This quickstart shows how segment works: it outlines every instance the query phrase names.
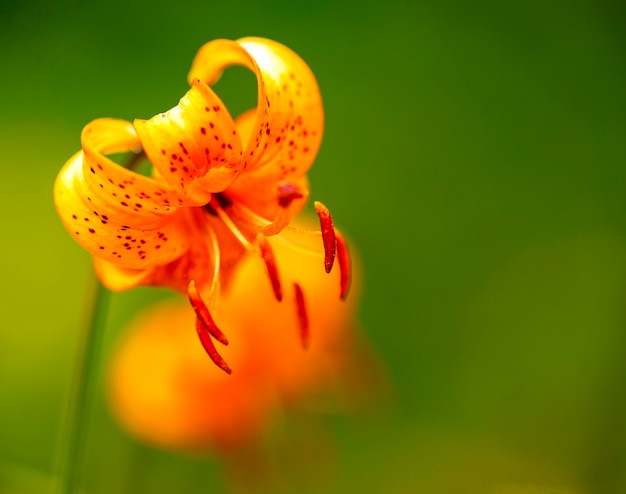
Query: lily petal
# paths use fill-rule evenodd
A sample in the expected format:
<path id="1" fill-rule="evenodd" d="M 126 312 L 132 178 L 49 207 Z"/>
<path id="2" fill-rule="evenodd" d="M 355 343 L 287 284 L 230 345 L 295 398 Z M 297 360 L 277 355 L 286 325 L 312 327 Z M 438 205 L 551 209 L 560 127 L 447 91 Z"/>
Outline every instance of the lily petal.
<path id="1" fill-rule="evenodd" d="M 113 263 L 94 257 L 94 267 L 99 278 L 106 287 L 114 291 L 122 291 L 139 286 L 150 286 L 167 287 L 184 294 L 186 284 L 194 272 L 206 276 L 211 270 L 209 253 L 205 250 L 193 249 L 186 252 L 182 256 L 167 264 L 158 266 L 149 267 L 145 269 L 135 269 L 120 267 L 117 263 Z"/>
<path id="2" fill-rule="evenodd" d="M 181 256 L 188 248 L 186 227 L 179 214 L 178 208 L 182 202 L 178 195 L 153 179 L 139 175 L 115 163 L 103 154 L 133 150 L 140 144 L 131 123 L 120 120 L 100 119 L 92 122 L 85 127 L 81 136 L 83 151 L 76 154 L 65 164 L 55 183 L 54 196 L 57 210 L 67 230 L 81 246 L 96 256 L 125 268 L 146 268 L 167 263 Z"/>
<path id="3" fill-rule="evenodd" d="M 213 91 L 201 80 L 193 80 L 191 88 L 175 107 L 148 120 L 135 120 L 134 124 L 146 153 L 165 182 L 186 198 L 185 205 L 200 206 L 209 202 L 212 193 L 221 192 L 233 182 L 242 168 L 241 161 L 242 157 L 241 142 L 234 123 L 225 106 Z"/>
<path id="4" fill-rule="evenodd" d="M 151 270 L 147 269 L 142 269 L 120 268 L 114 264 L 94 256 L 93 261 L 95 271 L 102 284 L 107 288 L 113 291 L 124 291 L 142 285 L 147 285 L 146 280 L 151 276 Z"/>
<path id="5" fill-rule="evenodd" d="M 242 205 L 267 219 L 273 219 L 277 214 L 280 207 L 286 209 L 283 213 L 286 223 L 298 215 L 306 204 L 309 197 L 309 183 L 306 174 L 294 173 L 298 170 L 285 172 L 272 166 L 265 166 L 260 169 L 241 174 L 236 182 L 225 193 L 233 203 Z M 244 143 L 251 134 L 255 123 L 256 112 L 252 109 L 236 118 L 237 129 Z M 289 202 L 285 204 L 283 192 L 286 187 L 297 192 Z"/>
<path id="6" fill-rule="evenodd" d="M 244 154 L 244 166 L 247 170 L 228 190 L 228 196 L 249 206 L 257 213 L 269 218 L 275 215 L 278 208 L 276 184 L 280 182 L 302 183 L 302 178 L 311 166 L 320 147 L 323 130 L 323 111 L 318 85 L 310 69 L 298 55 L 283 45 L 263 38 L 244 38 L 237 41 L 217 40 L 205 44 L 196 55 L 189 76 L 189 80 L 201 79 L 210 84 L 217 80 L 226 67 L 234 65 L 243 65 L 256 73 L 258 88 L 258 103 L 254 114 L 246 114 L 238 119 L 238 128 L 245 129 L 247 136 Z"/>
<path id="7" fill-rule="evenodd" d="M 219 284 L 221 289 L 226 289 L 233 271 L 245 250 L 228 229 L 218 220 L 207 214 L 200 208 L 186 208 L 179 213 L 185 216 L 185 223 L 190 226 L 187 233 L 189 248 L 183 255 L 165 265 L 147 266 L 143 269 L 129 269 L 95 257 L 94 265 L 99 278 L 107 288 L 116 291 L 123 291 L 140 285 L 166 287 L 182 293 L 187 293 L 189 281 L 193 279 L 204 297 L 209 301 L 212 295 L 215 263 L 219 261 Z M 219 247 L 216 245 L 219 236 Z"/>

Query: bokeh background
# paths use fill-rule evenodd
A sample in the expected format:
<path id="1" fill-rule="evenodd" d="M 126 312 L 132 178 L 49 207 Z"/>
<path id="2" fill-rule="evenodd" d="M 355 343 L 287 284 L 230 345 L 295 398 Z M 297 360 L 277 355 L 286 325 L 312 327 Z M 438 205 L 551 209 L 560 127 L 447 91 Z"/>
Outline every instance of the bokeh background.
<path id="1" fill-rule="evenodd" d="M 393 399 L 359 420 L 331 416 L 326 423 L 334 442 L 332 475 L 314 475 L 286 462 L 287 492 L 626 493 L 626 43 L 624 3 L 615 1 L 399 1 L 146 1 L 68 2 L 4 0 L 0 7 L 0 273 L 0 493 L 44 493 L 49 488 L 63 402 L 67 392 L 92 277 L 90 259 L 66 234 L 52 207 L 52 183 L 63 162 L 78 149 L 81 127 L 95 117 L 147 118 L 176 104 L 186 89 L 186 74 L 196 50 L 209 39 L 265 36 L 287 44 L 308 62 L 318 79 L 325 102 L 326 128 L 322 149 L 311 173 L 312 196 L 325 202 L 358 248 L 366 270 L 360 319 L 393 384 Z M 227 485 L 217 458 L 188 457 L 134 443 L 114 424 L 97 392 L 88 441 L 84 484 L 86 493 L 222 492 Z M 148 289 L 113 295 L 103 357 L 132 313 L 163 293 Z M 219 87 L 227 103 L 240 110 L 254 103 L 252 78 L 236 71 Z"/>

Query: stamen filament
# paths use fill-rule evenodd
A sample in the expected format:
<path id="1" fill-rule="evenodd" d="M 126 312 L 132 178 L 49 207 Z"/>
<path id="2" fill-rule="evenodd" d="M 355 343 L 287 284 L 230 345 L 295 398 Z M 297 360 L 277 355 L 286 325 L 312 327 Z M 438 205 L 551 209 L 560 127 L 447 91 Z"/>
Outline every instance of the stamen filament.
<path id="1" fill-rule="evenodd" d="M 261 256 L 265 263 L 275 297 L 279 302 L 282 301 L 282 291 L 278 269 L 274 253 L 266 236 L 260 233 L 257 236 L 257 243 L 259 247 Z"/>
<path id="2" fill-rule="evenodd" d="M 240 203 L 237 203 L 232 205 L 232 214 L 240 221 L 244 222 L 249 227 L 268 236 L 273 236 L 282 230 L 288 225 L 289 219 L 286 208 L 280 207 L 274 219 L 270 221 L 256 213 Z"/>
<path id="3" fill-rule="evenodd" d="M 351 283 L 351 260 L 348 248 L 344 238 L 340 231 L 335 230 L 336 241 L 337 245 L 337 255 L 340 271 L 340 297 L 342 300 L 346 300 Z"/>
<path id="4" fill-rule="evenodd" d="M 320 202 L 316 201 L 314 204 L 320 223 L 325 254 L 324 265 L 325 263 L 325 269 L 327 273 L 331 272 L 334 261 L 336 250 L 336 244 L 335 231 L 333 225 L 332 217 L 327 207 Z"/>
<path id="5" fill-rule="evenodd" d="M 294 283 L 295 302 L 296 306 L 296 311 L 300 333 L 300 337 L 303 348 L 308 349 L 310 341 L 309 322 L 303 291 L 301 287 L 298 283 Z"/>
<path id="6" fill-rule="evenodd" d="M 206 229 L 209 236 L 209 243 L 210 249 L 213 255 L 213 262 L 214 262 L 212 279 L 211 282 L 209 296 L 209 301 L 214 300 L 217 292 L 217 288 L 219 281 L 221 258 L 220 250 L 218 240 L 214 230 L 210 227 Z"/>
<path id="7" fill-rule="evenodd" d="M 281 234 L 273 235 L 272 239 L 278 240 L 301 253 L 317 257 L 324 257 L 324 253 L 319 250 L 300 244 L 289 238 L 288 238 Z M 282 231 L 292 234 L 311 236 L 322 236 L 321 232 L 317 230 L 307 230 L 295 227 L 289 226 Z"/>
<path id="8" fill-rule="evenodd" d="M 305 194 L 299 185 L 288 182 L 283 182 L 278 185 L 277 192 L 277 196 L 279 208 L 273 220 L 267 220 L 239 202 L 233 205 L 233 209 L 235 214 L 239 220 L 244 222 L 252 229 L 267 236 L 272 236 L 278 233 L 288 225 L 290 219 L 287 213 L 289 205 L 295 200 L 304 198 Z"/>
<path id="9" fill-rule="evenodd" d="M 256 248 L 239 229 L 233 220 L 222 206 L 217 198 L 209 202 L 209 206 L 226 226 L 246 249 L 259 254 L 265 263 L 275 297 L 278 301 L 282 301 L 282 293 L 276 260 L 272 249 L 267 240 L 266 236 L 261 233 L 258 234 L 256 240 Z"/>
<path id="10" fill-rule="evenodd" d="M 254 251 L 254 247 L 244 234 L 243 234 L 223 208 L 217 199 L 213 198 L 208 205 L 215 212 L 219 218 L 243 246 L 250 251 Z"/>
<path id="11" fill-rule="evenodd" d="M 207 307 L 213 307 L 217 292 L 221 267 L 221 252 L 217 236 L 213 227 L 205 214 L 193 214 L 193 219 L 198 231 L 203 233 L 198 242 L 205 241 L 213 263 L 213 269 L 208 298 L 206 303 Z M 204 236 L 205 232 L 208 239 Z M 209 209 L 213 212 L 212 208 Z"/>

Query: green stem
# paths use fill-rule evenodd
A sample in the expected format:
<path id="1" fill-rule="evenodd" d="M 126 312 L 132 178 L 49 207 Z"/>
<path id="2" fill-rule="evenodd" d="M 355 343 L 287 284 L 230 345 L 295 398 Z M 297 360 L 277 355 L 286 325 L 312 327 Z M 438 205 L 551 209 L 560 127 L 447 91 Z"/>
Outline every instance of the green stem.
<path id="1" fill-rule="evenodd" d="M 93 394 L 96 387 L 99 358 L 104 333 L 110 293 L 97 279 L 93 291 L 92 305 L 89 310 L 84 332 L 79 343 L 76 362 L 64 418 L 62 434 L 60 442 L 58 473 L 60 479 L 57 492 L 61 494 L 70 494 L 74 493 L 78 485 L 83 464 L 89 408 L 93 400 Z"/>

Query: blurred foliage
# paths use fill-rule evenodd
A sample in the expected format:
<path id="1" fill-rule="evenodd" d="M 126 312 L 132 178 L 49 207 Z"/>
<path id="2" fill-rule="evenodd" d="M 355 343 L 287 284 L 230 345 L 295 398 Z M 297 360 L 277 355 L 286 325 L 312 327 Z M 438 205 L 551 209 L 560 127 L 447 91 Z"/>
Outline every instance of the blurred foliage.
<path id="1" fill-rule="evenodd" d="M 0 195 L 4 286 L 0 287 L 3 316 L 0 344 L 0 492 L 44 492 L 50 482 L 60 415 L 67 390 L 92 276 L 89 258 L 65 233 L 52 207 L 52 182 L 61 165 L 78 149 L 81 127 L 95 117 L 147 118 L 174 105 L 186 89 L 186 74 L 196 50 L 209 39 L 261 35 L 288 44 L 310 64 L 322 87 L 327 121 L 323 148 L 311 173 L 312 197 L 326 202 L 359 251 L 366 269 L 361 322 L 389 371 L 396 395 L 393 406 L 359 422 L 331 416 L 326 425 L 334 443 L 329 475 L 316 475 L 317 463 L 301 469 L 276 452 L 272 467 L 289 478 L 287 492 L 402 492 L 571 493 L 626 491 L 626 228 L 626 44 L 624 3 L 592 0 L 508 2 L 482 1 L 292 2 L 275 0 L 227 2 L 85 1 L 8 0 L 0 5 L 0 142 L 3 150 Z M 216 491 L 226 485 L 217 459 L 188 458 L 136 444 L 113 424 L 101 399 L 94 407 L 84 483 L 90 493 L 143 493 Z M 152 289 L 114 295 L 103 357 L 135 308 L 164 295 Z M 229 106 L 243 111 L 254 80 L 235 69 L 217 86 Z"/>

